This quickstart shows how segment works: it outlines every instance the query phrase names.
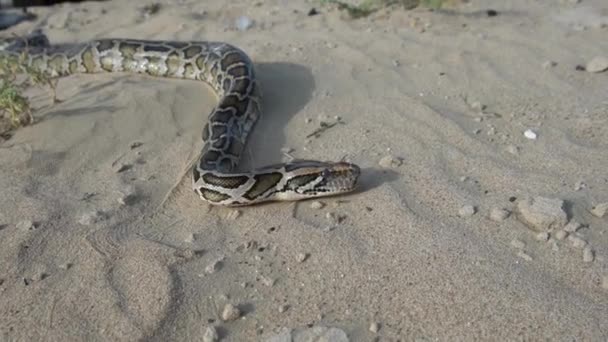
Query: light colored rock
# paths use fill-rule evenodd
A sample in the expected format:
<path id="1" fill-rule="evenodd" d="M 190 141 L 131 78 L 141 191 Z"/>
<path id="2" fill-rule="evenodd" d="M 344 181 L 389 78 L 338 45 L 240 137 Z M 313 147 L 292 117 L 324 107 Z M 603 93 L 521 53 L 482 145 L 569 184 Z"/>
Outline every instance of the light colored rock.
<path id="1" fill-rule="evenodd" d="M 587 241 L 586 241 L 582 238 L 580 236 L 574 235 L 569 235 L 568 238 L 568 240 L 572 243 L 573 247 L 577 248 L 581 248 L 581 249 L 587 246 Z"/>
<path id="2" fill-rule="evenodd" d="M 603 202 L 605 203 L 596 204 L 595 207 L 594 205 L 590 211 L 594 216 L 601 218 L 605 216 L 608 211 L 608 202 Z"/>
<path id="3" fill-rule="evenodd" d="M 16 224 L 16 228 L 19 230 L 33 230 L 35 227 L 35 225 L 33 221 L 29 220 L 22 220 Z"/>
<path id="4" fill-rule="evenodd" d="M 562 228 L 567 223 L 567 216 L 563 208 L 563 201 L 559 199 L 555 199 L 542 197 L 526 198 L 519 202 L 517 207 L 519 212 L 519 219 L 529 227 L 534 230 L 539 231 L 544 231 Z"/>
<path id="5" fill-rule="evenodd" d="M 324 207 L 324 203 L 319 201 L 312 201 L 310 205 L 310 208 L 313 209 L 318 210 L 323 208 Z"/>
<path id="6" fill-rule="evenodd" d="M 554 67 L 557 65 L 557 62 L 549 60 L 544 62 L 543 61 L 542 66 L 545 70 L 546 69 Z"/>
<path id="7" fill-rule="evenodd" d="M 524 132 L 524 136 L 528 139 L 533 140 L 537 139 L 537 133 L 530 129 L 528 129 Z"/>
<path id="8" fill-rule="evenodd" d="M 78 222 L 83 225 L 91 225 L 103 220 L 105 216 L 102 211 L 95 210 L 97 211 L 92 211 L 84 214 L 79 218 Z"/>
<path id="9" fill-rule="evenodd" d="M 490 213 L 490 219 L 494 221 L 499 222 L 503 221 L 510 215 L 510 211 L 505 209 L 499 208 L 493 208 Z"/>
<path id="10" fill-rule="evenodd" d="M 582 226 L 580 223 L 573 219 L 572 218 L 564 228 L 563 230 L 569 233 L 573 233 L 577 231 Z"/>
<path id="11" fill-rule="evenodd" d="M 382 167 L 387 168 L 392 168 L 401 166 L 403 162 L 402 159 L 399 158 L 391 155 L 387 155 L 380 159 L 381 160 L 377 163 Z"/>
<path id="12" fill-rule="evenodd" d="M 310 255 L 306 253 L 298 253 L 296 256 L 296 261 L 300 263 L 304 262 L 308 257 Z"/>
<path id="13" fill-rule="evenodd" d="M 588 62 L 586 66 L 586 70 L 587 72 L 596 73 L 602 72 L 608 70 L 608 57 L 602 56 L 596 56 Z"/>
<path id="14" fill-rule="evenodd" d="M 369 330 L 370 332 L 377 333 L 379 332 L 380 327 L 379 323 L 375 322 L 372 322 L 370 325 Z"/>
<path id="15" fill-rule="evenodd" d="M 587 263 L 593 262 L 595 257 L 594 252 L 589 246 L 588 246 L 583 249 L 583 261 Z"/>
<path id="16" fill-rule="evenodd" d="M 233 321 L 241 317 L 241 311 L 235 306 L 231 304 L 227 304 L 224 308 L 222 312 L 221 317 L 223 321 Z"/>
<path id="17" fill-rule="evenodd" d="M 476 209 L 474 206 L 470 205 L 464 205 L 459 209 L 458 214 L 461 217 L 469 217 L 475 214 L 476 213 Z"/>
<path id="18" fill-rule="evenodd" d="M 522 241 L 518 239 L 513 239 L 511 242 L 511 246 L 512 246 L 517 249 L 521 249 L 525 248 L 525 242 Z"/>
<path id="19" fill-rule="evenodd" d="M 554 235 L 557 240 L 563 240 L 568 236 L 568 232 L 564 230 L 558 230 Z"/>
<path id="20" fill-rule="evenodd" d="M 203 337 L 203 342 L 215 342 L 219 341 L 219 337 L 216 328 L 212 326 L 208 326 L 205 331 Z"/>
<path id="21" fill-rule="evenodd" d="M 537 234 L 536 237 L 537 240 L 543 242 L 548 241 L 550 237 L 550 234 L 547 232 L 541 232 Z"/>

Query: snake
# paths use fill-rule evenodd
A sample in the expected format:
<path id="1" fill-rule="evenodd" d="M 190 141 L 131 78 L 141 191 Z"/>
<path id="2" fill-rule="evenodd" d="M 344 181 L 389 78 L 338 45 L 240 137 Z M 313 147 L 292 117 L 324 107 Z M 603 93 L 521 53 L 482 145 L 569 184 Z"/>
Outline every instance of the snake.
<path id="1" fill-rule="evenodd" d="M 238 166 L 249 136 L 261 114 L 261 92 L 252 61 L 243 50 L 226 42 L 206 41 L 181 41 L 147 40 L 115 38 L 97 39 L 81 43 L 51 44 L 46 35 L 38 30 L 22 37 L 14 36 L 0 40 L 0 57 L 19 72 L 36 71 L 50 78 L 56 78 L 78 73 L 133 73 L 161 77 L 201 81 L 211 87 L 219 98 L 217 104 L 212 110 L 203 126 L 202 133 L 203 146 L 199 157 L 192 168 L 192 188 L 201 199 L 213 205 L 230 206 L 244 206 L 270 201 L 295 201 L 319 197 L 343 194 L 356 189 L 361 170 L 356 164 L 343 161 L 324 161 L 295 159 L 285 163 L 270 165 L 249 170 L 240 170 Z"/>

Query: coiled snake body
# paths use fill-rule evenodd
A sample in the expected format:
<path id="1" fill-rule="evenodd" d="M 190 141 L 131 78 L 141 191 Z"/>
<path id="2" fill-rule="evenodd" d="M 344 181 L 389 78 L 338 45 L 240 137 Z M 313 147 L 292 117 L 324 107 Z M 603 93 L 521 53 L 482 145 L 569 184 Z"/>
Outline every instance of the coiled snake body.
<path id="1" fill-rule="evenodd" d="M 178 78 L 204 81 L 214 89 L 219 98 L 218 104 L 211 112 L 202 132 L 203 146 L 200 158 L 192 170 L 193 190 L 204 200 L 212 204 L 232 206 L 245 205 L 274 200 L 293 200 L 332 195 L 348 192 L 355 188 L 360 172 L 359 166 L 344 162 L 327 162 L 298 160 L 283 164 L 269 166 L 247 172 L 237 172 L 237 166 L 249 134 L 260 115 L 260 97 L 252 63 L 245 53 L 232 45 L 221 42 L 191 42 L 120 39 L 103 39 L 77 44 L 51 45 L 45 35 L 39 32 L 21 38 L 0 39 L 0 55 L 18 67 L 31 67 L 53 78 L 78 73 L 127 72 L 148 74 L 153 76 Z"/>

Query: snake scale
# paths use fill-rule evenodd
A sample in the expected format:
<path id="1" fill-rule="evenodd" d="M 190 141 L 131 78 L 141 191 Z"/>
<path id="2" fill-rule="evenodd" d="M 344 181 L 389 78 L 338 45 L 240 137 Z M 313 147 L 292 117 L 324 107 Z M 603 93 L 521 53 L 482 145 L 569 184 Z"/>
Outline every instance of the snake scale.
<path id="1" fill-rule="evenodd" d="M 204 200 L 215 205 L 235 206 L 281 200 L 291 201 L 345 193 L 355 189 L 360 173 L 359 166 L 345 162 L 328 162 L 305 160 L 295 160 L 287 163 L 272 165 L 249 171 L 238 171 L 238 164 L 248 137 L 261 113 L 259 85 L 255 78 L 253 62 L 241 49 L 223 42 L 163 41 L 125 39 L 100 39 L 84 43 L 51 45 L 47 37 L 39 31 L 20 38 L 14 37 L 0 40 L 0 57 L 6 57 L 12 65 L 23 70 L 28 66 L 50 77 L 60 77 L 78 73 L 126 72 L 146 74 L 153 76 L 203 81 L 213 88 L 220 100 L 209 115 L 202 132 L 203 147 L 198 161 L 192 170 L 193 190 Z"/>

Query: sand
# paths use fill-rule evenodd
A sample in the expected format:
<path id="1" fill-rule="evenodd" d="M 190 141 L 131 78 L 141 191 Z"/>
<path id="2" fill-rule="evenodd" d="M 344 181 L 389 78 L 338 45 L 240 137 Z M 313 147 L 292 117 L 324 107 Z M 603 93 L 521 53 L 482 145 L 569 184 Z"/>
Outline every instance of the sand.
<path id="1" fill-rule="evenodd" d="M 201 83 L 126 75 L 76 75 L 58 81 L 58 104 L 46 88 L 28 90 L 37 121 L 0 144 L 0 341 L 195 341 L 220 339 L 226 341 L 304 340 L 323 333 L 329 341 L 555 340 L 604 341 L 608 338 L 608 215 L 602 216 L 602 203 L 608 202 L 608 72 L 587 73 L 585 63 L 608 54 L 608 5 L 604 0 L 562 1 L 473 1 L 440 11 L 392 9 L 351 21 L 340 10 L 311 1 L 163 1 L 157 13 L 143 14 L 142 7 L 152 1 L 112 1 L 31 8 L 39 19 L 12 27 L 1 35 L 24 34 L 39 26 L 54 42 L 75 42 L 108 37 L 183 40 L 223 40 L 243 48 L 255 62 L 264 96 L 264 113 L 248 145 L 244 165 L 256 167 L 280 161 L 286 148 L 296 158 L 352 161 L 363 167 L 360 190 L 346 196 L 294 203 L 275 203 L 237 209 L 210 207 L 192 193 L 187 165 L 199 153 L 201 128 L 216 99 L 210 88 Z M 306 137 L 324 122 L 334 122 L 337 115 L 342 122 L 316 137 Z M 234 22 L 243 15 L 254 21 L 245 31 L 237 29 Z M 320 14 L 307 15 L 314 6 Z"/>

